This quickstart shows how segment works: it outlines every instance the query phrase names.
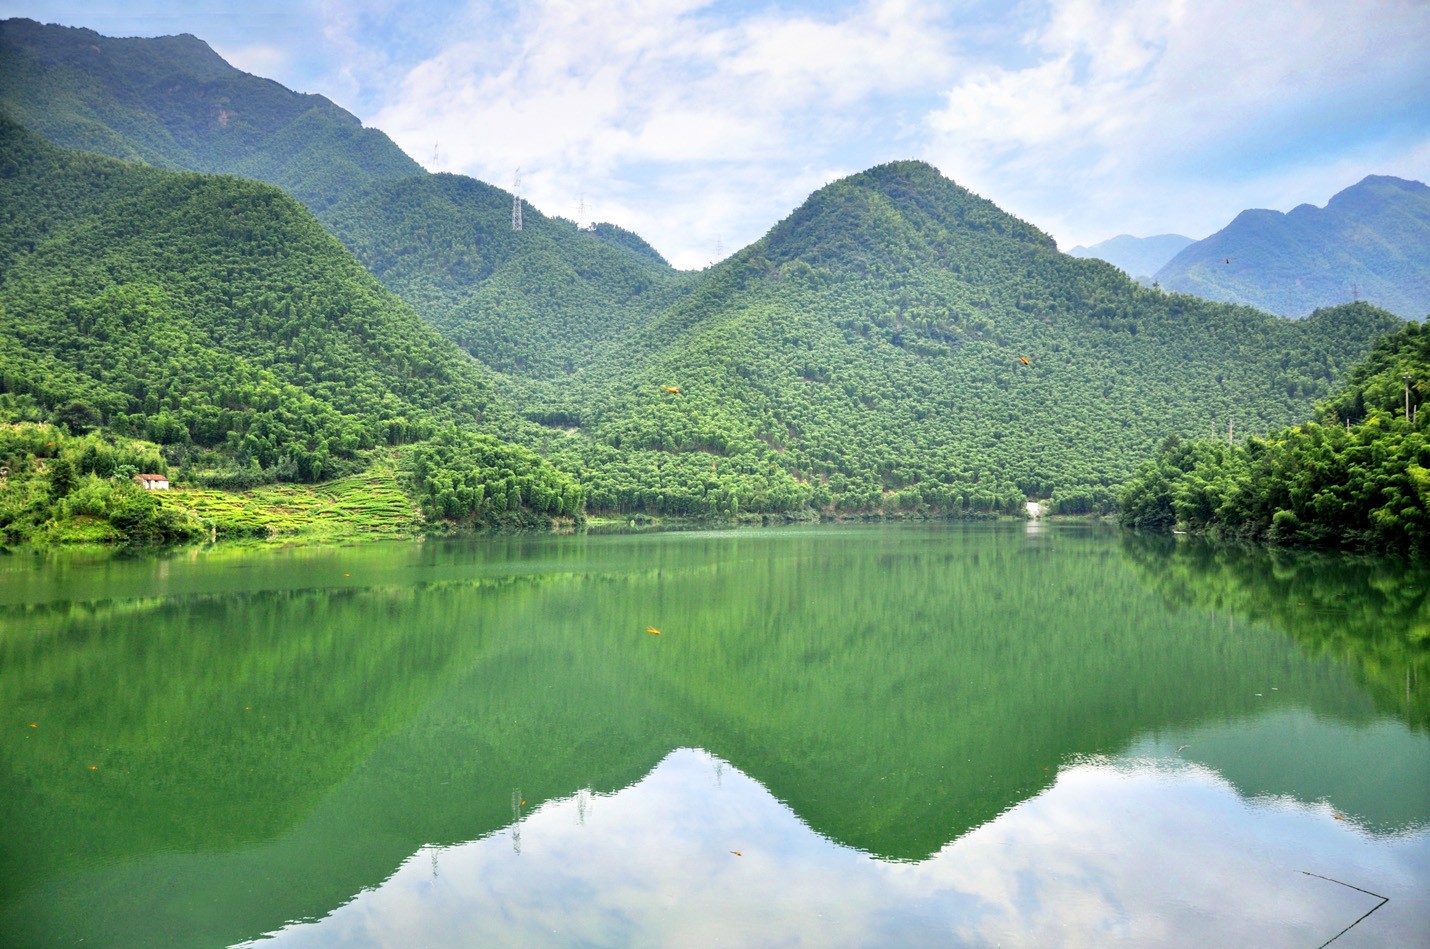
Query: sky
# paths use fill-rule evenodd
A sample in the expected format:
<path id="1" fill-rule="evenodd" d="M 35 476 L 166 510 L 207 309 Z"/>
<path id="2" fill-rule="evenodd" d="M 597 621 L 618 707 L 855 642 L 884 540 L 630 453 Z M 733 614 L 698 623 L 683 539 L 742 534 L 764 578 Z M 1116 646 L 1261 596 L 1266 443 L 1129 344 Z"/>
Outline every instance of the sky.
<path id="1" fill-rule="evenodd" d="M 883 162 L 913 158 L 930 162 L 949 178 L 1052 234 L 1064 250 L 1122 234 L 1208 236 L 1245 208 L 1317 205 L 1371 173 L 1430 181 L 1430 3 L 1425 0 L 833 0 L 440 0 L 0 0 L 0 14 L 91 28 L 110 36 L 198 35 L 236 67 L 328 98 L 384 132 L 428 170 L 461 173 L 510 189 L 520 168 L 521 193 L 535 208 L 582 222 L 610 221 L 641 234 L 679 268 L 700 268 L 756 240 L 823 184 Z"/>

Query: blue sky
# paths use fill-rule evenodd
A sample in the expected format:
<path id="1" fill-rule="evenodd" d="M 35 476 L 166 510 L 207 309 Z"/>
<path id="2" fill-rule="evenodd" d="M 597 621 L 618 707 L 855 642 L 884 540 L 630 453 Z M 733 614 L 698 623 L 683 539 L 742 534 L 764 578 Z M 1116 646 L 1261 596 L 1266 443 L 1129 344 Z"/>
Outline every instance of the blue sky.
<path id="1" fill-rule="evenodd" d="M 906 157 L 928 160 L 949 177 L 1053 234 L 1064 248 L 1126 233 L 1207 236 L 1244 208 L 1318 204 L 1370 173 L 1430 180 L 1430 3 L 1421 0 L 1014 0 L 1007 2 L 872 0 L 840 3 L 673 0 L 446 0 L 437 4 L 394 0 L 189 0 L 0 0 L 0 14 L 93 28 L 108 35 L 196 34 L 238 67 L 304 92 L 319 92 L 385 132 L 429 169 L 466 173 L 507 188 L 520 166 L 525 196 L 549 213 L 616 222 L 643 235 L 679 267 L 699 267 L 758 238 L 820 185 L 875 164 Z"/>

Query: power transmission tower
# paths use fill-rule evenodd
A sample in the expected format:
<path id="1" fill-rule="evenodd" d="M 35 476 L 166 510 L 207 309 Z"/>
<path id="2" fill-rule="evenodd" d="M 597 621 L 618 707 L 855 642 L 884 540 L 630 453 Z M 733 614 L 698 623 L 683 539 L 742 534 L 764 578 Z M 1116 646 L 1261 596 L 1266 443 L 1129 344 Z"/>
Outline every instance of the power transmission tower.
<path id="1" fill-rule="evenodd" d="M 514 174 L 513 197 L 512 226 L 513 231 L 522 231 L 522 201 L 520 193 L 521 184 L 520 171 L 519 166 Z"/>

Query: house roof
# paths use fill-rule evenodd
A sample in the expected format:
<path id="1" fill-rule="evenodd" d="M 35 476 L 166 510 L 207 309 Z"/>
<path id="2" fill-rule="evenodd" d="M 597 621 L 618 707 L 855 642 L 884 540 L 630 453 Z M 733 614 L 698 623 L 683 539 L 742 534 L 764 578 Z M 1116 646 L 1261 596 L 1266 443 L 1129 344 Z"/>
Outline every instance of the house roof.
<path id="1" fill-rule="evenodd" d="M 167 475 L 146 473 L 144 474 L 137 474 L 133 477 L 138 480 L 153 481 L 168 481 Z"/>

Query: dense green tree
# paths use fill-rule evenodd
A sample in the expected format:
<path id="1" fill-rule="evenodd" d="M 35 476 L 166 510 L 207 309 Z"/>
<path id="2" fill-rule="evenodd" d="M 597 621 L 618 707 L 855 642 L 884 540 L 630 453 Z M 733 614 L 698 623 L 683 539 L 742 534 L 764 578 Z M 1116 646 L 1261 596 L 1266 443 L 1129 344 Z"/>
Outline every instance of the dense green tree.
<path id="1" fill-rule="evenodd" d="M 1430 534 L 1430 444 L 1417 410 L 1430 381 L 1430 335 L 1423 324 L 1411 323 L 1383 340 L 1351 373 L 1345 387 L 1317 407 L 1320 418 L 1235 444 L 1201 442 L 1165 447 L 1159 456 L 1145 464 L 1122 492 L 1121 521 L 1128 526 L 1156 530 L 1181 529 L 1274 542 L 1425 552 Z"/>
<path id="2" fill-rule="evenodd" d="M 50 464 L 47 477 L 50 499 L 57 500 L 66 497 L 73 491 L 76 485 L 76 474 L 74 465 L 67 457 L 56 457 Z"/>

